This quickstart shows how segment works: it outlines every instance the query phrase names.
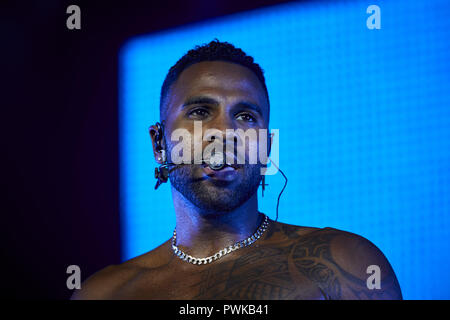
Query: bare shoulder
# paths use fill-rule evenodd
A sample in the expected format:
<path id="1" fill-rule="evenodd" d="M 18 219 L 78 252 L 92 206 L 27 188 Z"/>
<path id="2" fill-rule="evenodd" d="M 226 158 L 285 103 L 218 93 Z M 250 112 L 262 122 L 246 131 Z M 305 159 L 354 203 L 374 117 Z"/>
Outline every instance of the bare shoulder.
<path id="1" fill-rule="evenodd" d="M 92 275 L 81 284 L 81 289 L 75 291 L 70 300 L 97 300 L 110 299 L 115 291 L 124 283 L 133 276 L 137 269 L 127 268 L 121 265 L 110 265 Z"/>
<path id="2" fill-rule="evenodd" d="M 114 295 L 125 285 L 141 273 L 153 268 L 156 268 L 167 263 L 167 257 L 161 255 L 162 249 L 168 243 L 164 243 L 160 247 L 141 255 L 116 265 L 110 265 L 92 275 L 81 284 L 81 289 L 75 291 L 70 300 L 96 300 L 113 299 Z"/>
<path id="3" fill-rule="evenodd" d="M 312 227 L 301 226 L 274 221 L 270 221 L 270 226 L 267 232 L 268 233 L 266 238 L 270 239 L 271 241 L 275 241 L 292 240 L 299 239 L 307 235 L 316 231 L 321 230 L 320 228 Z"/>
<path id="4" fill-rule="evenodd" d="M 400 287 L 394 271 L 386 257 L 379 248 L 367 239 L 357 234 L 332 228 L 308 228 L 290 225 L 280 224 L 275 227 L 282 231 L 284 235 L 294 240 L 295 245 L 291 255 L 299 271 L 306 275 L 320 287 L 329 299 L 402 299 Z"/>

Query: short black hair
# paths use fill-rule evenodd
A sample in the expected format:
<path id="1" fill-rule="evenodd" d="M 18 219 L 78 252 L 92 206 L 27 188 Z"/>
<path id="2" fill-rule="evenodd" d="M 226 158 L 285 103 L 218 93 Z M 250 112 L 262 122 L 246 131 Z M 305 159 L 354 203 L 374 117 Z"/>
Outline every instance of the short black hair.
<path id="1" fill-rule="evenodd" d="M 165 105 L 167 96 L 172 85 L 183 71 L 191 65 L 205 61 L 222 61 L 235 63 L 243 66 L 253 71 L 263 86 L 268 101 L 269 103 L 269 96 L 265 81 L 264 72 L 262 68 L 258 64 L 254 62 L 254 58 L 248 55 L 241 49 L 227 42 L 221 42 L 217 38 L 207 44 L 199 45 L 195 46 L 195 48 L 190 50 L 175 63 L 169 70 L 162 85 L 160 99 L 160 114 L 161 120 L 165 120 Z"/>

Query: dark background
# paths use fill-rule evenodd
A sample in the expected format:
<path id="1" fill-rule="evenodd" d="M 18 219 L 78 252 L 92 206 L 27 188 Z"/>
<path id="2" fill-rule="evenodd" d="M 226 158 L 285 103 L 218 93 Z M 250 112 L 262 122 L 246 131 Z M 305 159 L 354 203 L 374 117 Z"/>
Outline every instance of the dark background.
<path id="1" fill-rule="evenodd" d="M 285 2 L 271 0 L 165 1 L 64 1 L 46 0 L 42 1 L 3 1 L 0 5 L 1 73 L 1 132 L 2 168 L 1 287 L 2 298 L 31 299 L 68 299 L 72 293 L 66 286 L 66 268 L 73 263 L 81 267 L 82 280 L 107 265 L 120 263 L 120 249 L 118 157 L 118 51 L 127 39 L 138 34 L 144 34 L 206 19 Z M 66 8 L 73 3 L 81 8 L 81 30 L 67 30 L 66 25 Z"/>

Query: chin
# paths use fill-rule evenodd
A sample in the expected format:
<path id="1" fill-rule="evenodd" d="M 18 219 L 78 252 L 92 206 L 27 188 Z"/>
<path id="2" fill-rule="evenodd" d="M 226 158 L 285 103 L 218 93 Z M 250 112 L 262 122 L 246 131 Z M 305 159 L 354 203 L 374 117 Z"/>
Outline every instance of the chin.
<path id="1" fill-rule="evenodd" d="M 209 194 L 204 194 L 198 197 L 193 201 L 196 206 L 206 215 L 222 215 L 232 211 L 238 208 L 242 203 L 235 197 L 228 197 L 223 195 L 217 195 L 217 197 L 213 197 L 215 193 L 211 193 Z"/>

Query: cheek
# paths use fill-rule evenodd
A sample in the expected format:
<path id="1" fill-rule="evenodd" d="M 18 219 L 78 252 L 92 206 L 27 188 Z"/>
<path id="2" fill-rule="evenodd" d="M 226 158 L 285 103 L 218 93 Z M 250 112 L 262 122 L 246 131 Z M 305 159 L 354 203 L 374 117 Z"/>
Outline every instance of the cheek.
<path id="1" fill-rule="evenodd" d="M 245 137 L 240 137 L 237 143 L 236 150 L 238 161 L 241 161 L 241 165 L 245 159 L 245 163 L 250 164 L 259 164 L 265 160 L 267 152 L 267 140 L 263 139 L 258 140 L 258 135 L 249 135 Z"/>

